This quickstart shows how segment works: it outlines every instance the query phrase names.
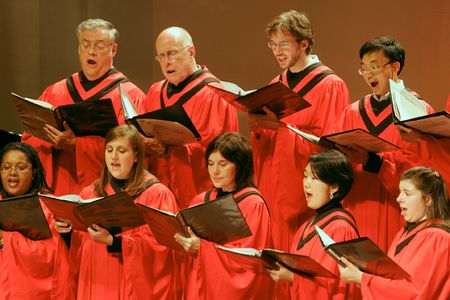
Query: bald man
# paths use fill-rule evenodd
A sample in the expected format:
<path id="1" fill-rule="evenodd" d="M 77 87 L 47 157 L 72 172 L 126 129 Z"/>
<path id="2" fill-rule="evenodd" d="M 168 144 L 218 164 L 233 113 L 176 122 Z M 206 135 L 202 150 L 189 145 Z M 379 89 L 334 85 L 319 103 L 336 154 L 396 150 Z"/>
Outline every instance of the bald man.
<path id="1" fill-rule="evenodd" d="M 156 39 L 156 59 L 159 63 L 165 79 L 153 84 L 150 88 L 140 110 L 144 112 L 152 111 L 178 104 L 182 105 L 201 136 L 201 141 L 181 146 L 167 146 L 154 139 L 146 139 L 147 146 L 152 145 L 154 151 L 151 158 L 150 171 L 154 174 L 173 191 L 181 208 L 187 207 L 191 199 L 196 195 L 212 187 L 204 160 L 206 147 L 210 141 L 224 131 L 238 131 L 237 115 L 235 109 L 207 85 L 220 85 L 220 81 L 203 66 L 198 65 L 195 58 L 196 50 L 191 36 L 185 29 L 178 27 L 169 27 L 161 32 Z"/>

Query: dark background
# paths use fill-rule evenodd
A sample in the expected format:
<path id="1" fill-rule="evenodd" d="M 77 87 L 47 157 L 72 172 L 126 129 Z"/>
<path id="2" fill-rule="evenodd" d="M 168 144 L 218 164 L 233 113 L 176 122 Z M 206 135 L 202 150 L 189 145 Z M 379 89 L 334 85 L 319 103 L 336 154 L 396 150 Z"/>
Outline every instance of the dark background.
<path id="1" fill-rule="evenodd" d="M 406 64 L 401 76 L 407 86 L 417 92 L 439 111 L 444 109 L 450 90 L 450 0 L 381 0 L 377 1 L 355 0 L 336 1 L 330 0 L 292 1 L 246 0 L 126 0 L 0 0 L 0 31 L 2 35 L 0 46 L 0 128 L 21 133 L 22 129 L 16 116 L 10 91 L 36 99 L 47 86 L 79 70 L 75 29 L 80 22 L 88 18 L 103 18 L 113 23 L 120 33 L 119 50 L 115 60 L 115 67 L 123 72 L 146 93 L 152 82 L 162 79 L 158 63 L 154 59 L 154 41 L 159 32 L 169 26 L 182 26 L 191 33 L 197 52 L 197 63 L 205 65 L 222 80 L 235 82 L 246 90 L 263 86 L 280 71 L 278 66 L 266 44 L 265 26 L 274 16 L 288 9 L 295 9 L 306 12 L 311 21 L 316 41 L 313 51 L 327 65 L 346 81 L 353 101 L 370 91 L 356 71 L 359 65 L 358 49 L 367 39 L 382 35 L 390 35 L 399 40 L 406 50 Z"/>

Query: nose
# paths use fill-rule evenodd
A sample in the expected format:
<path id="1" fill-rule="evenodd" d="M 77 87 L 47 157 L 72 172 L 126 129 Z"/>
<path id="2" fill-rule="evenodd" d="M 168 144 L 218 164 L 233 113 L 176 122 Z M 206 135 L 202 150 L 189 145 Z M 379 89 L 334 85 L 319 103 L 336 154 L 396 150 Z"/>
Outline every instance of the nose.
<path id="1" fill-rule="evenodd" d="M 114 159 L 117 159 L 118 157 L 118 150 L 113 150 L 112 153 L 111 157 Z"/>
<path id="2" fill-rule="evenodd" d="M 402 202 L 402 193 L 399 193 L 399 194 L 396 199 L 397 202 L 400 203 Z"/>
<path id="3" fill-rule="evenodd" d="M 17 175 L 18 173 L 17 168 L 18 167 L 14 166 L 10 168 L 9 173 L 11 175 Z"/>
<path id="4" fill-rule="evenodd" d="M 303 181 L 303 186 L 305 187 L 309 187 L 310 183 L 311 182 L 307 179 L 309 178 L 304 178 Z"/>
<path id="5" fill-rule="evenodd" d="M 217 165 L 216 164 L 213 168 L 213 173 L 215 174 L 219 174 L 220 172 L 220 167 Z"/>
<path id="6" fill-rule="evenodd" d="M 279 45 L 275 45 L 277 46 L 274 46 L 273 52 L 276 54 L 278 54 L 282 53 L 283 50 L 282 49 Z"/>
<path id="7" fill-rule="evenodd" d="M 90 44 L 92 45 L 89 45 L 89 47 L 87 51 L 88 54 L 92 56 L 96 55 L 96 52 L 94 44 Z"/>

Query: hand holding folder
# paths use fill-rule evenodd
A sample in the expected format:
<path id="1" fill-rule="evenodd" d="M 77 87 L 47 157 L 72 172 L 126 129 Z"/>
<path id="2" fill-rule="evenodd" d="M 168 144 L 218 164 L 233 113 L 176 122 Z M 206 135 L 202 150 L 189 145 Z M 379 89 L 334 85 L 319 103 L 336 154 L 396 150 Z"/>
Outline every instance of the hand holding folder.
<path id="1" fill-rule="evenodd" d="M 345 263 L 341 262 L 341 258 L 344 257 L 362 271 L 368 273 L 392 279 L 399 279 L 408 278 L 411 276 L 396 263 L 374 243 L 369 238 L 365 237 L 352 240 L 335 243 L 320 227 L 316 226 L 316 231 L 323 245 L 325 251 L 338 262 L 341 266 L 346 267 Z"/>
<path id="2" fill-rule="evenodd" d="M 174 235 L 179 232 L 187 237 L 188 235 L 187 227 L 189 226 L 198 237 L 213 242 L 220 244 L 224 244 L 230 242 L 249 236 L 252 234 L 237 204 L 231 195 L 226 196 L 209 202 L 203 203 L 183 209 L 175 214 L 139 204 L 138 205 L 144 215 L 146 220 L 156 239 L 161 244 L 179 250 L 183 248 L 174 239 Z"/>
<path id="3" fill-rule="evenodd" d="M 229 248 L 222 246 L 216 246 L 220 253 L 241 264 L 244 268 L 253 270 L 255 273 L 262 274 L 266 274 L 265 269 L 264 268 L 278 270 L 277 262 L 292 272 L 304 276 L 313 276 L 335 278 L 335 275 L 326 269 L 314 260 L 307 256 L 284 252 L 279 250 L 269 249 L 258 250 L 251 248 Z"/>
<path id="4" fill-rule="evenodd" d="M 61 105 L 57 107 L 53 107 L 50 103 L 44 101 L 23 97 L 13 92 L 17 113 L 22 123 L 25 132 L 50 143 L 52 143 L 43 128 L 47 124 L 63 132 L 65 130 L 62 122 L 66 122 L 76 136 L 84 136 L 95 135 L 105 137 L 108 131 L 112 128 L 118 125 L 118 123 L 111 99 L 93 100 L 88 100 L 73 104 Z"/>
<path id="5" fill-rule="evenodd" d="M 122 232 L 145 224 L 144 218 L 132 199 L 126 192 L 122 192 L 109 196 L 87 200 L 82 199 L 77 195 L 70 195 L 58 197 L 49 195 L 39 195 L 41 199 L 52 213 L 56 219 L 72 224 L 73 229 L 84 231 L 94 223 L 108 230 L 115 227 L 120 227 Z"/>

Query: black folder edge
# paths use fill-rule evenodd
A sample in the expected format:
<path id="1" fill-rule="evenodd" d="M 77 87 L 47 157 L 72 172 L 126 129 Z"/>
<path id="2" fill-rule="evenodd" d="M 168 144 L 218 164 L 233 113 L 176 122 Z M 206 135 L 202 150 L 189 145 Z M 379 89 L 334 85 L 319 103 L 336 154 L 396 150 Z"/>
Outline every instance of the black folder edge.
<path id="1" fill-rule="evenodd" d="M 23 195 L 15 197 L 8 198 L 6 199 L 0 200 L 0 203 L 10 202 L 18 200 L 25 200 L 29 199 L 34 198 L 37 203 L 39 206 L 40 215 L 45 222 L 46 226 L 47 232 L 43 232 L 43 236 L 48 236 L 47 239 L 52 237 L 52 234 L 50 229 L 48 225 L 48 222 L 43 211 L 41 204 L 39 200 L 39 195 L 37 194 L 26 194 L 28 195 Z"/>

